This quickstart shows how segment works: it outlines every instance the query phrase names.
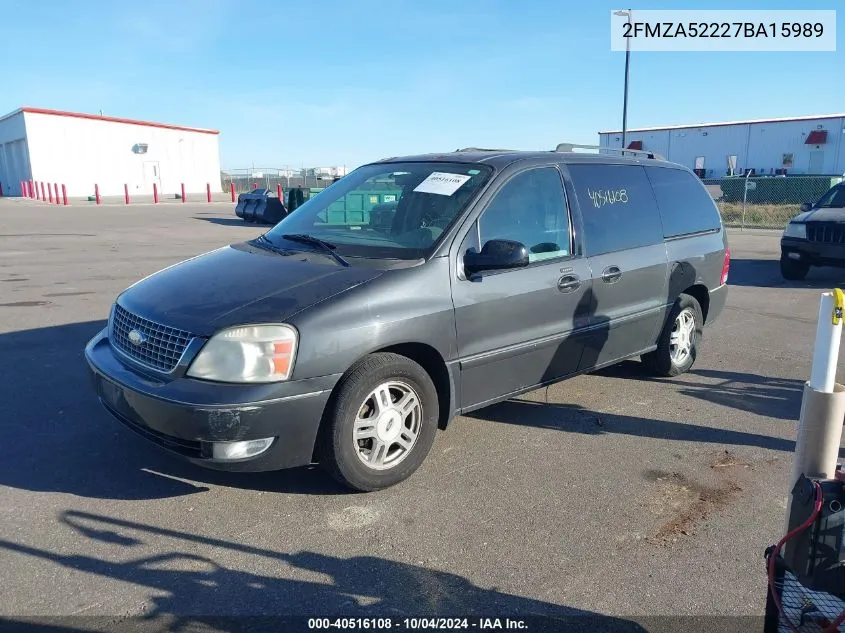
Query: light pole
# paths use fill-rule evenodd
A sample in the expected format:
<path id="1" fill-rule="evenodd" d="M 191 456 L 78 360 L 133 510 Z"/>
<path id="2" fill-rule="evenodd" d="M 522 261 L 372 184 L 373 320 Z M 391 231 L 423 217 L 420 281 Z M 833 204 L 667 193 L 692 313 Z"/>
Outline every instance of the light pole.
<path id="1" fill-rule="evenodd" d="M 625 149 L 627 126 L 627 115 L 628 93 L 630 54 L 630 37 L 626 37 L 626 48 L 625 67 L 624 88 L 623 107 L 622 130 L 622 149 Z M 631 9 L 625 10 L 615 11 L 613 15 L 626 17 L 629 25 L 631 21 Z"/>

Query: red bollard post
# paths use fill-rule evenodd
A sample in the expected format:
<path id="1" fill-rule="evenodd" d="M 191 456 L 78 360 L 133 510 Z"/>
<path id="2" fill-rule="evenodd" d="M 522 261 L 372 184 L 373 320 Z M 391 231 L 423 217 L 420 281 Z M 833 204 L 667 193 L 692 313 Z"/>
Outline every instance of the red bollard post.
<path id="1" fill-rule="evenodd" d="M 101 200 L 98 185 L 95 183 L 94 187 L 95 191 L 95 201 L 98 206 L 101 202 Z"/>
<path id="2" fill-rule="evenodd" d="M 33 182 L 34 194 L 34 199 L 39 200 L 40 200 L 40 192 L 37 180 Z"/>
<path id="3" fill-rule="evenodd" d="M 52 205 L 53 201 L 53 191 L 50 185 L 50 183 L 47 183 L 47 190 L 49 201 Z"/>
<path id="4" fill-rule="evenodd" d="M 231 200 L 234 204 L 236 198 L 235 187 L 235 186 L 234 182 L 231 182 L 230 185 Z"/>
<path id="5" fill-rule="evenodd" d="M 59 184 L 55 183 L 53 185 L 55 193 L 55 204 L 58 205 L 60 204 L 59 190 L 58 185 Z"/>
<path id="6" fill-rule="evenodd" d="M 258 184 L 257 182 L 253 182 L 253 190 L 256 190 L 258 188 Z"/>
<path id="7" fill-rule="evenodd" d="M 282 199 L 282 191 L 281 184 L 277 184 L 277 196 L 281 201 Z"/>
<path id="8" fill-rule="evenodd" d="M 65 184 L 62 184 L 61 188 L 62 190 L 63 205 L 68 207 L 68 198 Z"/>
<path id="9" fill-rule="evenodd" d="M 210 183 L 207 183 L 207 202 L 210 203 L 212 202 L 212 197 Z"/>
<path id="10" fill-rule="evenodd" d="M 19 185 L 22 198 L 24 195 L 24 186 L 23 181 L 19 181 Z"/>
<path id="11" fill-rule="evenodd" d="M 43 201 L 48 200 L 46 198 L 44 182 L 42 181 L 41 180 L 40 187 L 40 192 L 41 198 L 39 198 Z"/>
<path id="12" fill-rule="evenodd" d="M 28 187 L 29 197 L 35 200 L 36 194 L 34 189 L 33 180 L 29 179 L 28 183 Z"/>
<path id="13" fill-rule="evenodd" d="M 181 199 L 182 203 L 186 203 L 185 187 L 184 183 L 181 183 Z"/>
<path id="14" fill-rule="evenodd" d="M 125 200 L 125 204 L 128 205 L 130 204 L 129 192 L 128 188 L 128 184 L 125 184 L 124 187 Z"/>
<path id="15" fill-rule="evenodd" d="M 154 202 L 156 205 L 159 201 L 158 191 L 157 184 L 153 182 L 153 192 Z"/>

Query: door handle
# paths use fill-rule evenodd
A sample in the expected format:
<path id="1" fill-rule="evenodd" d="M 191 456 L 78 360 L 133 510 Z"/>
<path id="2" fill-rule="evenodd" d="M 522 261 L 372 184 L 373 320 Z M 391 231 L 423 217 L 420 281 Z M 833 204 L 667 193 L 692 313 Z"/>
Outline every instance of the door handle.
<path id="1" fill-rule="evenodd" d="M 563 293 L 569 293 L 574 291 L 581 287 L 582 283 L 579 277 L 575 275 L 564 275 L 558 281 L 557 286 L 559 291 Z"/>
<path id="2" fill-rule="evenodd" d="M 621 269 L 617 266 L 609 266 L 602 271 L 601 278 L 603 282 L 610 284 L 615 283 L 622 277 L 622 273 Z"/>

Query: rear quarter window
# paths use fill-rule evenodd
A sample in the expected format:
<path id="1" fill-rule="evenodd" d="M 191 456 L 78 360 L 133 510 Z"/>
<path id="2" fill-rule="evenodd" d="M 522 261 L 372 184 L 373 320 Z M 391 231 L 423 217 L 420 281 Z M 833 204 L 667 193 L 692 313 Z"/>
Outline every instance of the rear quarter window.
<path id="1" fill-rule="evenodd" d="M 634 165 L 587 164 L 568 164 L 568 168 L 584 224 L 585 244 L 588 255 L 594 256 L 606 253 L 647 246 L 663 242 L 663 231 L 653 192 L 643 167 Z"/>
<path id="2" fill-rule="evenodd" d="M 695 175 L 679 169 L 654 167 L 649 167 L 645 169 L 654 191 L 663 227 L 664 236 L 668 238 L 715 230 L 721 227 L 720 215 L 713 199 Z"/>

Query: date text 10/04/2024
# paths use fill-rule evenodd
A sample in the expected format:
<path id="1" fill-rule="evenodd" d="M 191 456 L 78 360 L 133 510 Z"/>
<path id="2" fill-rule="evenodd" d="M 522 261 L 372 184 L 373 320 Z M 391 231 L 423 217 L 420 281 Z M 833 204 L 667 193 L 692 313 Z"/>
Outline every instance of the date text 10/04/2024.
<path id="1" fill-rule="evenodd" d="M 430 617 L 397 619 L 386 617 L 377 617 L 373 618 L 308 618 L 308 630 L 328 630 L 337 629 L 358 631 L 365 630 L 470 630 L 528 630 L 528 625 L 524 620 L 507 618 L 442 618 Z"/>

